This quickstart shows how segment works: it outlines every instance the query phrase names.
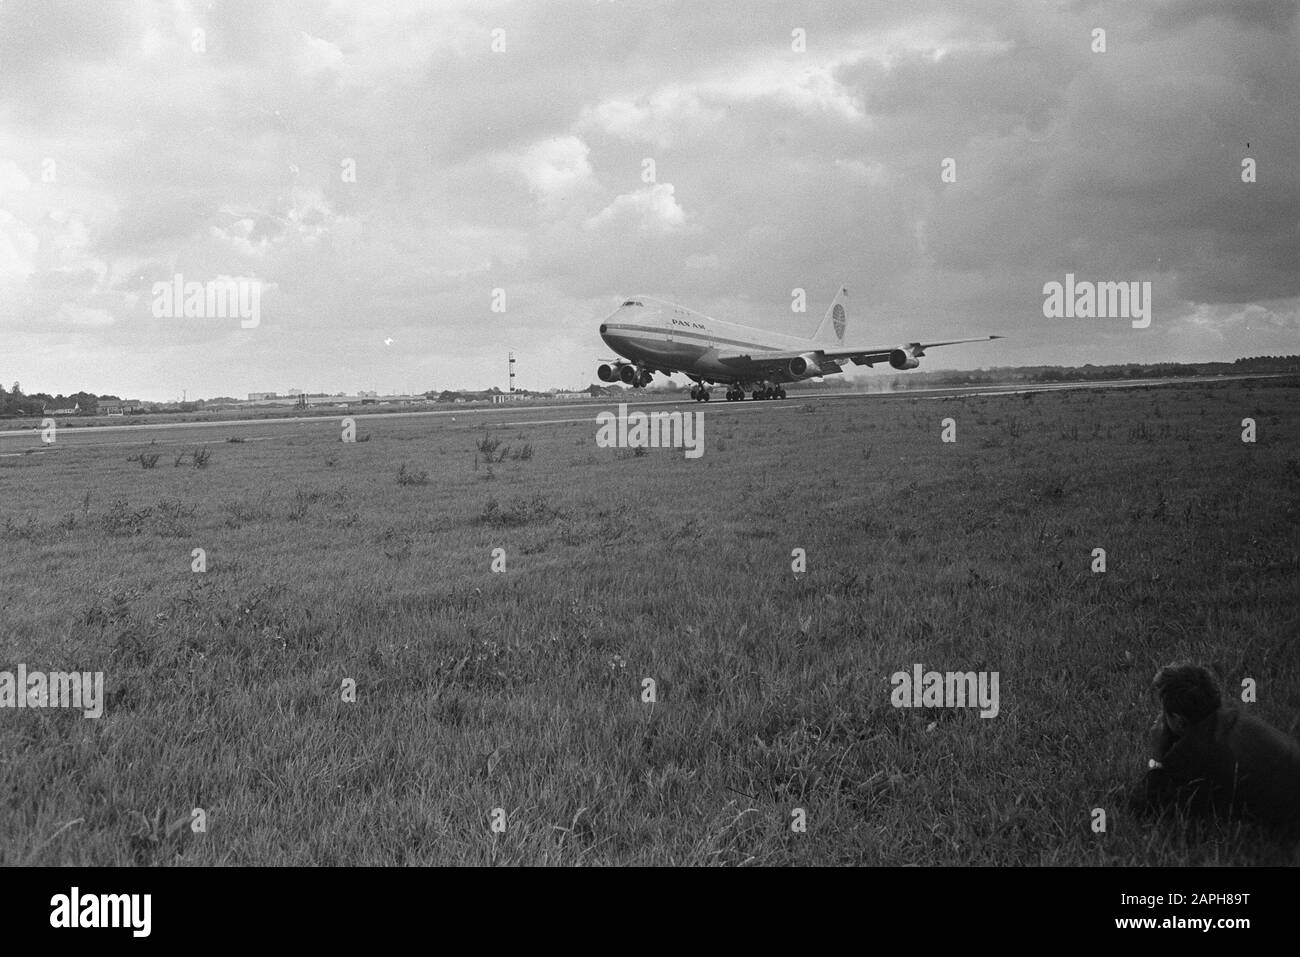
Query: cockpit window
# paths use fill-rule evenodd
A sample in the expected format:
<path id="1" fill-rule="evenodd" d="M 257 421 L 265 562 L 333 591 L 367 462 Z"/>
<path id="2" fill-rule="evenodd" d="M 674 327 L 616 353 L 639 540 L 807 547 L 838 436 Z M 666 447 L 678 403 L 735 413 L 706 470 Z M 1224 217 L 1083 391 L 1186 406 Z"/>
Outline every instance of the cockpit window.
<path id="1" fill-rule="evenodd" d="M 642 307 L 643 303 L 639 301 L 633 300 L 628 300 L 623 303 L 623 307 L 632 306 Z"/>

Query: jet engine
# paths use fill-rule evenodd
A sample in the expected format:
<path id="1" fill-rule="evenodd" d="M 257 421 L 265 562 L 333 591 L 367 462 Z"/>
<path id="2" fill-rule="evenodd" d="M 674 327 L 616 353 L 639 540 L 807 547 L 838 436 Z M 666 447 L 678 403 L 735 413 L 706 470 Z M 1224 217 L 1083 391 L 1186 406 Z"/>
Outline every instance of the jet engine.
<path id="1" fill-rule="evenodd" d="M 603 364 L 598 367 L 597 373 L 600 380 L 604 382 L 613 382 L 619 380 L 619 375 L 616 367 L 609 364 Z"/>
<path id="2" fill-rule="evenodd" d="M 889 363 L 894 369 L 901 370 L 913 369 L 919 367 L 920 349 L 914 344 L 902 346 L 891 351 L 889 358 Z"/>
<path id="3" fill-rule="evenodd" d="M 637 382 L 638 376 L 638 369 L 634 366 L 629 364 L 619 365 L 617 371 L 620 379 L 624 384 L 633 385 Z"/>
<path id="4" fill-rule="evenodd" d="M 790 375 L 794 378 L 802 378 L 808 376 L 816 376 L 821 375 L 821 370 L 816 361 L 815 355 L 810 353 L 795 357 L 789 361 L 787 368 Z"/>

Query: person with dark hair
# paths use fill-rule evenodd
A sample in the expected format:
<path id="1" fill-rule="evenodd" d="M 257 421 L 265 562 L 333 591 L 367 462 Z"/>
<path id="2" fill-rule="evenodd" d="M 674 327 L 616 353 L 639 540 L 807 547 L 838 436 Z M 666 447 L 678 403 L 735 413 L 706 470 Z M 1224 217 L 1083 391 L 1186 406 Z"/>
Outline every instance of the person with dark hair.
<path id="1" fill-rule="evenodd" d="M 1195 813 L 1244 814 L 1274 825 L 1300 824 L 1300 743 L 1254 715 L 1223 704 L 1218 684 L 1205 668 L 1187 663 L 1160 668 L 1152 684 L 1162 706 L 1152 731 L 1152 754 L 1142 796 L 1147 807 L 1182 806 Z"/>

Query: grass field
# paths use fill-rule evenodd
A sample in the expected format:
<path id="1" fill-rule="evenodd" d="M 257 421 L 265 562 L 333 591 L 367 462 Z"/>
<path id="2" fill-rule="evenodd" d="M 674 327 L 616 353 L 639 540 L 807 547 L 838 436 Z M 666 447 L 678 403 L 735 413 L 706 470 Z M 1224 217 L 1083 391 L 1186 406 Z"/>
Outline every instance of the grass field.
<path id="1" fill-rule="evenodd" d="M 705 455 L 596 448 L 594 421 L 564 422 L 602 407 L 530 414 L 541 422 L 510 426 L 434 418 L 358 419 L 358 443 L 341 443 L 336 421 L 184 433 L 124 433 L 89 444 L 62 437 L 51 452 L 0 459 L 0 669 L 104 671 L 108 705 L 98 721 L 69 710 L 0 710 L 0 863 L 7 864 L 1270 864 L 1299 862 L 1294 847 L 1241 823 L 1196 832 L 1132 817 L 1124 797 L 1145 766 L 1151 678 L 1158 665 L 1188 657 L 1218 668 L 1230 692 L 1247 676 L 1258 681 L 1257 713 L 1295 734 L 1300 713 L 1300 381 L 1285 379 L 998 397 L 826 399 L 705 407 Z M 891 707 L 889 675 L 917 664 L 928 669 L 1000 673 L 1000 713 Z M 1244 417 L 1256 419 L 1258 442 L 1241 441 Z M 939 441 L 945 417 L 956 421 L 956 443 Z M 1107 810 L 1106 833 L 1091 830 L 1093 808 Z M 807 551 L 807 573 L 790 570 L 795 548 Z M 1090 571 L 1096 547 L 1106 549 L 1106 573 Z M 505 833 L 491 829 L 492 808 L 505 810 Z M 206 832 L 190 828 L 193 808 L 206 812 Z M 193 549 L 205 550 L 206 572 L 192 572 Z M 655 703 L 642 701 L 642 679 L 655 680 Z M 493 549 L 504 549 L 505 572 L 492 572 Z"/>

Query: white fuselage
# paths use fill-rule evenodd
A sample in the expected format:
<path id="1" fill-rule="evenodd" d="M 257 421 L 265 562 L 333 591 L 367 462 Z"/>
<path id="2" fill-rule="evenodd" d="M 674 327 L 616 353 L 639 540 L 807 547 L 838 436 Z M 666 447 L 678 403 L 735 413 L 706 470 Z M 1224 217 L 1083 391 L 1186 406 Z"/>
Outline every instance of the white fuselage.
<path id="1" fill-rule="evenodd" d="M 817 350 L 810 340 L 714 319 L 690 309 L 650 297 L 638 296 L 628 300 L 599 326 L 599 332 L 605 343 L 619 355 L 652 371 L 681 372 L 691 377 L 717 382 L 746 382 L 755 380 L 755 373 L 743 363 L 718 361 L 719 353 L 734 353 L 738 351 Z M 777 374 L 767 378 L 790 381 L 794 377 Z"/>

